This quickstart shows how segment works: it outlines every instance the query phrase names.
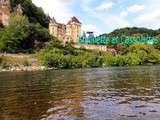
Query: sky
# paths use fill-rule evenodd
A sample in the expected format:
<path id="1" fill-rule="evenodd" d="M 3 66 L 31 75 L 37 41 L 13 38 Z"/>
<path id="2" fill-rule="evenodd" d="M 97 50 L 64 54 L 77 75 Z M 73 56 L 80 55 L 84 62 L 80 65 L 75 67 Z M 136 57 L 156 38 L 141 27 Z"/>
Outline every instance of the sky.
<path id="1" fill-rule="evenodd" d="M 115 29 L 126 27 L 145 27 L 153 29 L 159 29 L 160 27 L 160 0 L 32 0 L 36 5 L 43 8 L 44 12 L 50 16 L 50 17 L 54 17 L 57 21 L 58 22 L 63 23 L 67 23 L 68 20 L 73 16 L 77 17 L 82 24 L 82 31 L 93 31 L 97 34 L 107 33 L 112 31 Z"/>

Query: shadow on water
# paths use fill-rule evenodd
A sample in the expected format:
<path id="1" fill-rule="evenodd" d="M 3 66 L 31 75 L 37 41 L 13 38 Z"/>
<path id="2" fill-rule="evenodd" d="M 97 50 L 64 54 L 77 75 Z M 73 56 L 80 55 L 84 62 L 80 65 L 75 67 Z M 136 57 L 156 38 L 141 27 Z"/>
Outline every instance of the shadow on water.
<path id="1" fill-rule="evenodd" d="M 12 72 L 0 73 L 0 120 L 57 120 L 61 119 L 66 120 L 138 120 L 136 119 L 145 120 L 159 120 L 160 116 L 160 66 L 146 66 L 144 67 L 116 67 L 106 68 L 86 69 L 68 70 L 64 70 L 33 72 Z"/>

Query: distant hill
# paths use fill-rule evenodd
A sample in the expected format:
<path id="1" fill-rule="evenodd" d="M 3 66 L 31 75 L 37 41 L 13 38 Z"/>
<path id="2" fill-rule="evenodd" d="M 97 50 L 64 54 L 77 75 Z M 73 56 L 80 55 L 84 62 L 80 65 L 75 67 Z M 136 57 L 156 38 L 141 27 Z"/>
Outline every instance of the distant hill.
<path id="1" fill-rule="evenodd" d="M 131 27 L 133 28 L 127 27 L 125 28 L 117 29 L 110 33 L 108 34 L 111 35 L 118 35 L 122 36 L 120 35 L 133 36 L 140 35 L 147 36 L 145 35 L 152 36 L 156 36 L 160 34 L 160 29 L 156 30 L 149 29 L 145 28 Z"/>

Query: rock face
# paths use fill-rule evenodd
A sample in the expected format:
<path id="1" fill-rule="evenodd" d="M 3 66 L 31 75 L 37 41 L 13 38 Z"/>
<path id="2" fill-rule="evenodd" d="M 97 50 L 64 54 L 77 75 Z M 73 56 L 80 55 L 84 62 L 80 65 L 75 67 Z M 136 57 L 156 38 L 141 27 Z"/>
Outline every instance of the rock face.
<path id="1" fill-rule="evenodd" d="M 5 26 L 8 25 L 10 15 L 11 15 L 12 10 L 10 2 L 10 0 L 0 0 L 0 24 Z M 20 4 L 19 4 L 13 9 L 14 11 L 12 12 L 14 12 L 18 15 L 22 15 L 22 9 Z"/>
<path id="2" fill-rule="evenodd" d="M 11 11 L 10 0 L 0 0 L 0 24 L 4 25 L 8 25 L 9 18 Z"/>
<path id="3" fill-rule="evenodd" d="M 63 24 L 56 22 L 56 20 L 54 18 L 50 20 L 49 26 L 49 30 L 50 34 L 56 37 L 60 40 L 61 40 L 62 43 L 71 42 L 76 43 L 76 41 L 79 36 L 81 32 L 81 24 L 77 18 L 76 17 L 72 17 L 71 20 L 70 19 L 66 25 L 64 24 Z"/>

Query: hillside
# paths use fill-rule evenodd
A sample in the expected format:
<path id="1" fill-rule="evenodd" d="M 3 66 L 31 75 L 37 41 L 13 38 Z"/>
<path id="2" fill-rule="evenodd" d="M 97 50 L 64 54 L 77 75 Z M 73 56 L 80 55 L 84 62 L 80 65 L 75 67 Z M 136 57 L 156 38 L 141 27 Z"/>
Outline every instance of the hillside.
<path id="1" fill-rule="evenodd" d="M 117 29 L 110 33 L 108 34 L 113 35 L 124 35 L 129 36 L 138 35 L 142 35 L 155 36 L 160 34 L 160 29 L 158 30 L 154 30 L 145 28 L 131 27 L 133 28 L 127 27 L 125 28 Z"/>

